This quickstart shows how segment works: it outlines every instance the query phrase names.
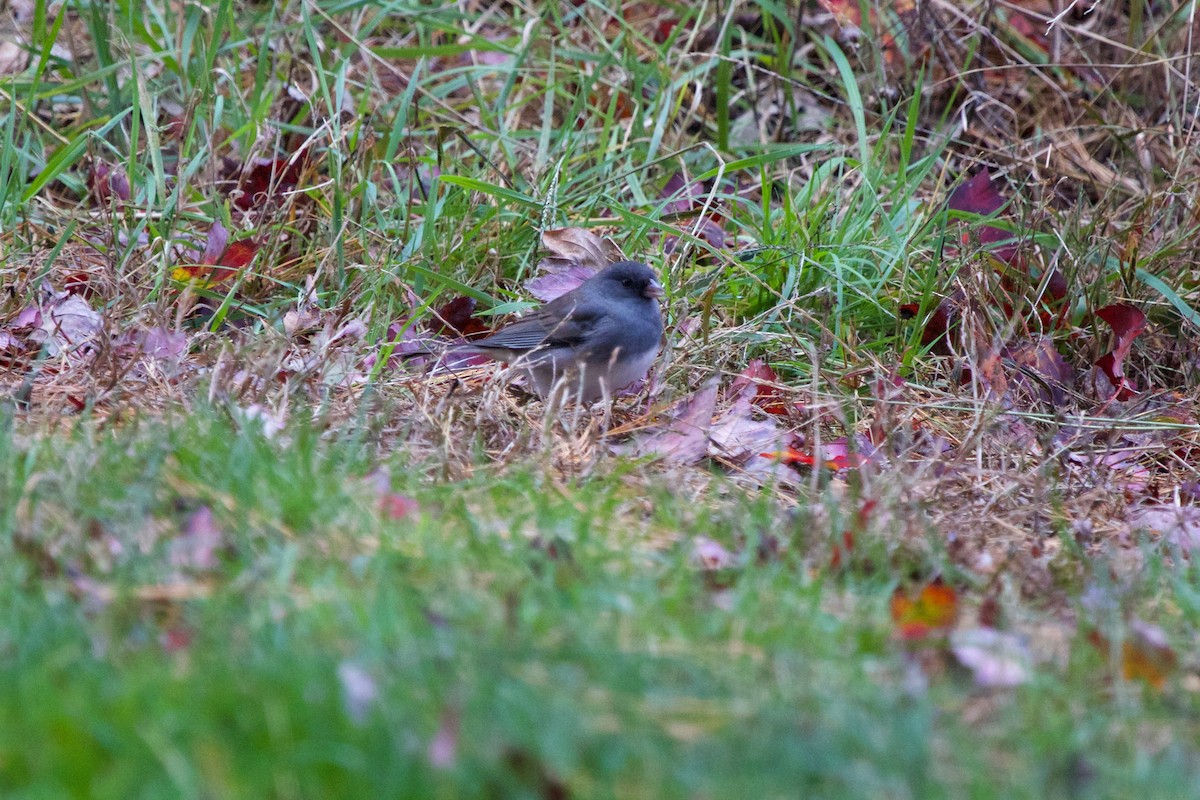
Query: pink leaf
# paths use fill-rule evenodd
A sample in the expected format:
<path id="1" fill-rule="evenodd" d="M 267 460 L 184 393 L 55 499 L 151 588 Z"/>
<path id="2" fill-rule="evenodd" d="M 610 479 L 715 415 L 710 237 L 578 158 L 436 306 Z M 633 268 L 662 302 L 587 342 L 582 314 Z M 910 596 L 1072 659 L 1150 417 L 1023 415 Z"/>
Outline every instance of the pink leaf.
<path id="1" fill-rule="evenodd" d="M 524 286 L 525 290 L 534 297 L 545 302 L 549 302 L 576 288 L 595 274 L 595 270 L 588 267 L 576 266 L 570 266 L 558 271 L 553 271 L 527 281 Z"/>
<path id="2" fill-rule="evenodd" d="M 718 393 L 718 381 L 714 377 L 696 392 L 676 403 L 668 413 L 670 419 L 656 430 L 652 430 L 630 444 L 621 448 L 621 452 L 637 456 L 655 455 L 670 463 L 687 464 L 696 463 L 705 457 L 708 451 L 710 431 Z"/>
<path id="3" fill-rule="evenodd" d="M 219 220 L 215 220 L 209 230 L 204 251 L 200 259 L 199 263 L 203 265 L 215 265 L 225 252 L 228 244 L 228 231 Z"/>
<path id="4" fill-rule="evenodd" d="M 166 360 L 179 360 L 187 350 L 187 342 L 186 335 L 180 331 L 169 331 L 159 325 L 147 330 L 141 345 L 142 353 L 152 358 Z"/>

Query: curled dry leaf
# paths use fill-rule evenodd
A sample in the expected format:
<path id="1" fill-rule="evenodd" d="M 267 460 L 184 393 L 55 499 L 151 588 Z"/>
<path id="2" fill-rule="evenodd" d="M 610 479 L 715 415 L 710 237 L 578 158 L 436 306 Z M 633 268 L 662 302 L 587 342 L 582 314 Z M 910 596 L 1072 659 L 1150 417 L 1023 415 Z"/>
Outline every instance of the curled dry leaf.
<path id="1" fill-rule="evenodd" d="M 1125 375 L 1123 364 L 1131 349 L 1133 340 L 1146 329 L 1147 319 L 1144 313 L 1136 307 L 1128 304 L 1113 304 L 1097 310 L 1096 315 L 1111 327 L 1116 338 L 1114 349 L 1100 358 L 1096 363 L 1096 367 L 1104 374 L 1115 391 L 1115 400 L 1122 401 L 1130 399 L 1137 393 L 1136 385 Z"/>
<path id="2" fill-rule="evenodd" d="M 97 160 L 91 165 L 88 178 L 89 187 L 96 202 L 101 205 L 106 205 L 114 198 L 121 201 L 129 202 L 131 195 L 131 189 L 129 180 L 123 167 L 119 165 L 111 165 L 101 160 Z"/>
<path id="3" fill-rule="evenodd" d="M 729 391 L 738 397 L 749 387 L 753 387 L 753 403 L 767 413 L 778 416 L 788 415 L 789 407 L 782 397 L 778 378 L 774 370 L 761 359 L 754 359 L 734 380 Z"/>
<path id="4" fill-rule="evenodd" d="M 102 318 L 81 295 L 66 292 L 54 293 L 42 306 L 31 306 L 22 310 L 10 325 L 12 331 L 28 331 L 25 337 L 28 342 L 45 346 L 48 355 L 55 356 L 61 354 L 74 355 L 99 334 L 102 328 Z"/>
<path id="5" fill-rule="evenodd" d="M 606 237 L 600 237 L 588 230 L 576 227 L 546 230 L 542 237 L 543 244 L 553 257 L 570 263 L 574 266 L 589 267 L 597 271 L 611 263 L 623 260 L 624 256 L 614 242 Z"/>
<path id="6" fill-rule="evenodd" d="M 1062 406 L 1066 401 L 1065 388 L 1074 385 L 1075 372 L 1058 351 L 1052 338 L 1047 336 L 1036 341 L 1015 343 L 1004 348 L 1003 355 L 1014 362 L 1018 369 L 1014 376 L 1014 382 L 1055 407 Z"/>
<path id="7" fill-rule="evenodd" d="M 6 39 L 0 39 L 0 75 L 18 73 L 24 70 L 28 62 L 29 55 L 27 50 L 20 43 Z"/>

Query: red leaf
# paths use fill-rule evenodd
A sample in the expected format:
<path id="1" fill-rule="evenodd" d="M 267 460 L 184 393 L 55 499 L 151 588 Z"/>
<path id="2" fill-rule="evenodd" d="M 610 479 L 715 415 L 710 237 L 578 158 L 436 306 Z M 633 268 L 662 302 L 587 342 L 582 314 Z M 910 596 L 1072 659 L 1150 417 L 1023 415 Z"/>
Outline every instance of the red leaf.
<path id="1" fill-rule="evenodd" d="M 389 519 L 396 520 L 402 519 L 419 512 L 419 504 L 412 498 L 393 492 L 388 492 L 380 497 L 379 502 L 381 514 Z"/>
<path id="2" fill-rule="evenodd" d="M 173 270 L 172 277 L 179 282 L 196 281 L 208 287 L 216 286 L 226 281 L 251 262 L 262 245 L 252 239 L 244 239 L 228 244 L 228 232 L 220 221 L 214 221 L 207 236 L 205 249 L 197 264 L 186 264 L 178 266 Z"/>
<path id="3" fill-rule="evenodd" d="M 760 453 L 762 457 L 780 460 L 792 467 L 810 467 L 819 465 L 827 469 L 838 471 L 849 469 L 857 469 L 871 460 L 865 454 L 850 451 L 849 440 L 843 437 L 832 442 L 823 443 L 820 454 L 807 453 L 792 447 L 772 453 Z"/>
<path id="4" fill-rule="evenodd" d="M 1133 340 L 1145 330 L 1147 319 L 1141 310 L 1129 304 L 1113 304 L 1100 309 L 1096 312 L 1097 316 L 1110 325 L 1116 337 L 1116 343 L 1114 349 L 1100 358 L 1096 363 L 1096 367 L 1105 375 L 1116 390 L 1116 399 L 1120 401 L 1128 400 L 1136 394 L 1136 386 L 1125 376 L 1123 364 L 1131 349 Z"/>
<path id="5" fill-rule="evenodd" d="M 986 216 L 999 211 L 1005 204 L 1005 199 L 986 168 L 956 187 L 950 197 L 948 204 L 950 209 Z"/>
<path id="6" fill-rule="evenodd" d="M 993 215 L 1005 206 L 1006 200 L 988 171 L 984 169 L 957 187 L 951 195 L 948 204 L 949 209 L 985 216 Z M 1012 239 L 1013 234 L 995 226 L 985 225 L 979 229 L 980 242 L 985 245 Z M 991 251 L 997 259 L 1011 265 L 1016 261 L 1018 245 L 1014 242 Z"/>
<path id="7" fill-rule="evenodd" d="M 855 546 L 855 538 L 852 531 L 847 530 L 842 532 L 842 540 L 840 544 L 835 544 L 833 547 L 829 565 L 830 570 L 838 570 L 849 557 Z"/>
<path id="8" fill-rule="evenodd" d="M 1117 337 L 1118 345 L 1115 351 L 1120 353 L 1121 359 L 1127 354 L 1133 339 L 1143 332 L 1147 324 L 1147 319 L 1144 313 L 1136 307 L 1128 304 L 1113 304 L 1097 310 L 1096 315 L 1110 325 Z"/>
<path id="9" fill-rule="evenodd" d="M 247 211 L 276 201 L 278 196 L 295 189 L 299 183 L 300 176 L 307 163 L 307 151 L 294 157 L 271 159 L 256 159 L 248 170 L 243 173 L 239 186 L 241 193 L 234 202 L 241 209 Z"/>
<path id="10" fill-rule="evenodd" d="M 761 359 L 754 359 L 732 382 L 730 392 L 736 396 L 753 388 L 752 403 L 771 415 L 786 415 L 789 409 L 786 403 L 782 400 L 776 373 Z"/>
<path id="11" fill-rule="evenodd" d="M 478 303 L 474 298 L 466 296 L 459 296 L 448 302 L 437 309 L 435 317 L 427 322 L 427 328 L 435 334 L 451 333 L 461 336 L 469 336 L 485 332 L 490 329 L 482 321 L 473 316 Z"/>
<path id="12" fill-rule="evenodd" d="M 252 239 L 243 239 L 230 244 L 218 262 L 218 265 L 235 271 L 244 267 L 250 263 L 262 245 Z"/>
<path id="13" fill-rule="evenodd" d="M 939 355 L 953 355 L 953 349 L 950 342 L 950 334 L 957 329 L 961 314 L 960 307 L 964 300 L 963 294 L 957 291 L 941 300 L 929 317 L 922 332 L 921 342 L 922 346 L 931 347 L 930 352 Z M 899 310 L 902 319 L 911 319 L 916 317 L 920 310 L 919 304 L 911 303 L 902 305 Z"/>
<path id="14" fill-rule="evenodd" d="M 123 168 L 119 165 L 110 165 L 102 161 L 96 161 L 92 166 L 89 172 L 89 187 L 98 204 L 104 205 L 111 201 L 114 197 L 122 201 L 128 201 L 131 195 L 130 182 Z"/>

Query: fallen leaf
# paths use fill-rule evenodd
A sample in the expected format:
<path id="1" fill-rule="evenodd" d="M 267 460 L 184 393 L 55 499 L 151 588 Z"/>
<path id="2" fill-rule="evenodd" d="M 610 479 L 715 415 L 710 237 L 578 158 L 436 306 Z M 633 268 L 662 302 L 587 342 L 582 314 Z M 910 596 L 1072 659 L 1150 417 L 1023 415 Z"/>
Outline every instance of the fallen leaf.
<path id="1" fill-rule="evenodd" d="M 767 365 L 763 359 L 754 359 L 748 365 L 734 380 L 729 391 L 736 396 L 740 395 L 749 387 L 753 387 L 753 403 L 769 414 L 780 416 L 789 414 L 789 407 L 783 400 L 778 378 L 773 369 Z"/>
<path id="2" fill-rule="evenodd" d="M 763 457 L 779 460 L 793 467 L 812 467 L 816 466 L 836 471 L 859 468 L 870 462 L 870 456 L 861 450 L 867 443 L 859 442 L 859 450 L 851 450 L 849 438 L 841 437 L 830 442 L 823 442 L 818 453 L 804 451 L 793 445 L 776 452 L 762 453 Z"/>
<path id="3" fill-rule="evenodd" d="M 566 266 L 561 268 L 549 267 L 551 271 L 527 281 L 524 285 L 525 290 L 532 296 L 545 302 L 549 302 L 571 291 L 595 274 L 593 268 L 578 266 Z"/>
<path id="4" fill-rule="evenodd" d="M 466 337 L 487 332 L 489 328 L 484 322 L 474 315 L 477 305 L 476 299 L 468 296 L 459 296 L 437 308 L 434 317 L 428 321 L 427 328 L 435 335 L 451 334 Z"/>
<path id="5" fill-rule="evenodd" d="M 95 200 L 101 205 L 106 205 L 114 198 L 126 202 L 130 200 L 131 194 L 130 182 L 123 167 L 119 165 L 111 165 L 98 159 L 91 166 L 89 173 L 89 187 Z"/>
<path id="6" fill-rule="evenodd" d="M 64 353 L 71 355 L 79 352 L 81 347 L 96 337 L 103 328 L 101 315 L 92 309 L 86 300 L 80 295 L 63 292 L 55 295 L 39 309 L 24 308 L 13 324 L 14 328 L 36 327 L 27 337 L 32 341 L 45 346 L 49 355 L 54 356 Z"/>
<path id="7" fill-rule="evenodd" d="M 1143 529 L 1159 536 L 1165 541 L 1180 548 L 1183 552 L 1191 554 L 1200 548 L 1200 506 L 1144 505 L 1131 510 L 1126 521 L 1126 528 L 1131 534 Z"/>
<path id="8" fill-rule="evenodd" d="M 291 157 L 271 159 L 256 159 L 243 172 L 238 183 L 235 205 L 245 211 L 263 207 L 277 202 L 280 196 L 295 190 L 299 183 L 300 177 L 308 162 L 308 151 L 305 150 Z"/>
<path id="9" fill-rule="evenodd" d="M 347 713 L 355 722 L 361 724 L 378 698 L 379 692 L 374 678 L 363 666 L 351 661 L 343 661 L 338 665 L 337 674 L 342 689 L 343 699 Z"/>
<path id="10" fill-rule="evenodd" d="M 698 566 L 705 570 L 716 570 L 729 569 L 736 565 L 736 561 L 732 553 L 720 543 L 710 538 L 703 536 L 697 536 L 693 541 L 693 557 Z"/>
<path id="11" fill-rule="evenodd" d="M 608 237 L 600 237 L 588 230 L 576 227 L 546 230 L 542 236 L 543 245 L 553 257 L 570 263 L 575 266 L 587 267 L 597 271 L 614 262 L 623 260 L 623 256 L 619 248 Z"/>
<path id="12" fill-rule="evenodd" d="M 632 443 L 621 446 L 618 451 L 627 455 L 640 456 L 653 455 L 670 463 L 687 464 L 697 463 L 708 454 L 709 438 L 718 392 L 718 380 L 713 378 L 693 394 L 675 403 L 667 413 L 668 419 L 665 423 L 635 439 Z"/>
<path id="13" fill-rule="evenodd" d="M 923 347 L 929 347 L 931 352 L 937 355 L 953 355 L 958 344 L 957 337 L 951 335 L 958 330 L 961 320 L 965 296 L 961 291 L 956 291 L 941 300 L 931 313 L 922 330 L 921 343 Z M 911 303 L 900 306 L 899 311 L 901 319 L 914 319 L 920 311 L 919 304 Z"/>
<path id="14" fill-rule="evenodd" d="M 29 51 L 19 43 L 8 39 L 0 39 L 0 75 L 19 73 L 24 70 L 29 60 Z"/>
<path id="15" fill-rule="evenodd" d="M 707 193 L 702 183 L 686 179 L 682 172 L 676 171 L 668 179 L 658 195 L 659 199 L 667 201 L 662 208 L 664 214 L 679 214 L 692 210 L 698 204 L 702 204 L 704 198 Z"/>
<path id="16" fill-rule="evenodd" d="M 1009 345 L 1002 350 L 1003 357 L 1011 360 L 1020 368 L 1013 375 L 1014 382 L 1053 406 L 1062 406 L 1066 401 L 1066 389 L 1075 383 L 1075 371 L 1059 353 L 1052 337 L 1047 336 L 1031 342 L 1022 342 Z M 1030 373 L 1041 377 L 1045 381 L 1037 381 L 1030 377 Z"/>
<path id="17" fill-rule="evenodd" d="M 948 203 L 949 209 L 987 217 L 999 212 L 1008 202 L 987 169 L 983 169 L 969 179 L 961 183 L 952 193 Z M 1001 242 L 1010 241 L 1002 247 L 991 248 L 992 254 L 999 260 L 1007 264 L 1015 264 L 1017 253 L 1017 243 L 1011 241 L 1015 236 L 1007 230 L 991 225 L 983 225 L 979 230 L 979 241 L 985 246 L 991 246 Z"/>
<path id="18" fill-rule="evenodd" d="M 395 492 L 387 492 L 379 498 L 379 505 L 382 515 L 389 519 L 398 520 L 409 517 L 417 513 L 420 507 L 415 499 Z"/>
<path id="19" fill-rule="evenodd" d="M 457 760 L 458 743 L 460 722 L 457 710 L 449 707 L 442 714 L 439 721 L 439 727 L 430 741 L 427 750 L 427 757 L 431 767 L 441 770 L 448 769 L 454 766 Z"/>
<path id="20" fill-rule="evenodd" d="M 180 331 L 170 331 L 160 326 L 150 328 L 146 331 L 141 344 L 141 352 L 152 359 L 176 361 L 182 358 L 187 349 L 187 339 L 186 334 Z"/>
<path id="21" fill-rule="evenodd" d="M 986 627 L 956 631 L 951 633 L 949 642 L 951 651 L 959 662 L 971 672 L 977 685 L 986 688 L 1009 688 L 1027 682 L 1031 676 L 1031 657 L 1026 643 L 1021 637 Z"/>
<path id="22" fill-rule="evenodd" d="M 709 455 L 727 460 L 740 465 L 752 457 L 761 457 L 763 450 L 777 450 L 786 440 L 776 421 L 770 418 L 762 419 L 756 418 L 754 401 L 758 394 L 754 385 L 746 384 L 733 404 L 712 426 L 709 435 Z"/>
<path id="23" fill-rule="evenodd" d="M 1130 399 L 1138 393 L 1136 387 L 1124 372 L 1124 362 L 1129 354 L 1134 339 L 1145 330 L 1147 323 L 1146 315 L 1139 309 L 1129 304 L 1113 304 L 1097 310 L 1096 315 L 1111 327 L 1116 337 L 1116 343 L 1113 350 L 1101 357 L 1096 363 L 1096 367 L 1107 377 L 1115 391 L 1115 399 L 1122 401 Z"/>
<path id="24" fill-rule="evenodd" d="M 1155 690 L 1161 691 L 1165 686 L 1167 680 L 1177 667 L 1178 657 L 1170 646 L 1165 633 L 1160 627 L 1134 618 L 1129 622 L 1125 638 L 1121 644 L 1120 657 L 1122 676 L 1126 681 L 1140 680 Z M 1088 641 L 1105 655 L 1112 654 L 1112 643 L 1096 629 L 1088 634 Z"/>
<path id="25" fill-rule="evenodd" d="M 834 544 L 829 562 L 829 569 L 835 571 L 841 568 L 843 564 L 848 562 L 850 556 L 854 549 L 856 541 L 853 531 L 842 531 L 841 542 Z"/>
<path id="26" fill-rule="evenodd" d="M 600 237 L 588 230 L 576 227 L 546 230 L 542 236 L 543 245 L 551 255 L 539 262 L 537 270 L 543 274 L 526 282 L 525 289 L 532 295 L 543 301 L 548 302 L 570 291 L 611 263 L 623 260 L 624 256 L 614 242 L 606 237 Z"/>
<path id="27" fill-rule="evenodd" d="M 211 288 L 227 281 L 250 263 L 261 247 L 261 243 L 249 238 L 228 243 L 228 232 L 219 221 L 214 221 L 207 236 L 205 249 L 197 264 L 187 264 L 176 266 L 172 273 L 172 279 L 181 282 L 193 282 L 206 288 Z"/>
<path id="28" fill-rule="evenodd" d="M 956 592 L 939 578 L 912 595 L 899 588 L 894 593 L 891 602 L 891 613 L 898 635 L 905 640 L 925 639 L 935 634 L 945 633 L 954 624 L 958 613 Z"/>
<path id="29" fill-rule="evenodd" d="M 883 0 L 877 3 L 861 5 L 853 0 L 818 0 L 820 6 L 830 14 L 839 26 L 843 38 L 852 40 L 867 36 L 877 45 L 885 63 L 893 68 L 898 68 L 923 58 L 930 48 L 930 38 L 918 18 L 915 0 Z"/>
<path id="30" fill-rule="evenodd" d="M 199 260 L 198 264 L 209 265 L 216 264 L 228 247 L 228 231 L 220 220 L 214 220 L 207 233 L 205 248 Z"/>
<path id="31" fill-rule="evenodd" d="M 169 554 L 169 563 L 173 566 L 189 572 L 204 572 L 212 570 L 218 566 L 217 553 L 225 544 L 224 533 L 217 524 L 210 508 L 205 506 L 192 513 L 186 521 L 180 534 L 170 543 Z"/>

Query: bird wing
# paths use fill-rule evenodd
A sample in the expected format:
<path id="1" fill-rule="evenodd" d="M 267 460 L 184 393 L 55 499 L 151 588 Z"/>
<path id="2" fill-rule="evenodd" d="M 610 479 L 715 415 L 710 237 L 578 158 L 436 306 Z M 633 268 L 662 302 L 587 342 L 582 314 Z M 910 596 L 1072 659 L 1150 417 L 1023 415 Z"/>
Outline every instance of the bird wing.
<path id="1" fill-rule="evenodd" d="M 529 350 L 540 347 L 575 347 L 582 343 L 589 331 L 594 327 L 599 316 L 598 310 L 580 306 L 568 308 L 556 308 L 552 302 L 540 311 L 513 323 L 485 338 L 470 343 L 472 347 L 505 349 L 514 351 Z"/>

